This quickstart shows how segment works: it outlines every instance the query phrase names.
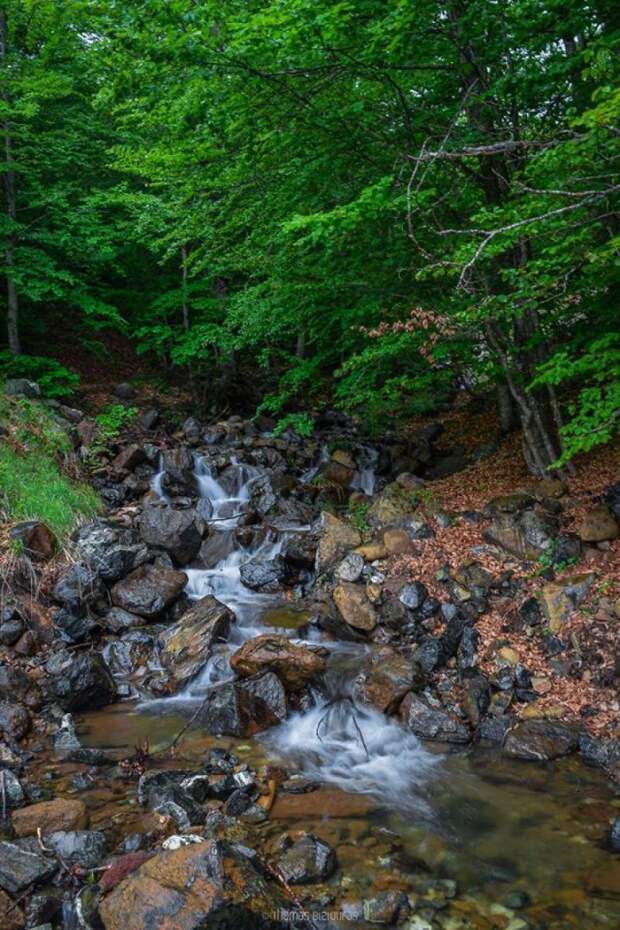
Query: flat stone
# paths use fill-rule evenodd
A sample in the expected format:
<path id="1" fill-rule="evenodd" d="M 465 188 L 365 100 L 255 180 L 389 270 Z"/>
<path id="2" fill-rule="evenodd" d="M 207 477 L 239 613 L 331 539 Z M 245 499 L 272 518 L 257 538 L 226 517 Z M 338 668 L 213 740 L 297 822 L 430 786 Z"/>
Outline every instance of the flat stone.
<path id="1" fill-rule="evenodd" d="M 579 731 L 575 728 L 555 721 L 534 719 L 519 723 L 509 731 L 504 742 L 504 752 L 510 757 L 533 761 L 551 761 L 576 751 L 579 741 Z"/>
<path id="2" fill-rule="evenodd" d="M 18 837 L 35 836 L 39 827 L 43 834 L 59 831 L 69 831 L 84 830 L 88 825 L 88 815 L 87 810 L 83 802 L 77 799 L 54 798 L 55 799 L 34 804 L 13 812 L 12 817 L 12 822 L 15 833 Z"/>
<path id="3" fill-rule="evenodd" d="M 56 873 L 58 867 L 56 862 L 39 854 L 28 851 L 16 843 L 5 841 L 0 841 L 0 888 L 16 897 L 30 886 L 41 882 L 52 877 Z"/>
<path id="4" fill-rule="evenodd" d="M 323 817 L 332 819 L 365 817 L 378 806 L 377 802 L 365 795 L 350 794 L 340 790 L 326 788 L 300 794 L 290 794 L 280 793 L 276 799 L 270 815 L 272 819 L 297 820 L 304 820 Z"/>

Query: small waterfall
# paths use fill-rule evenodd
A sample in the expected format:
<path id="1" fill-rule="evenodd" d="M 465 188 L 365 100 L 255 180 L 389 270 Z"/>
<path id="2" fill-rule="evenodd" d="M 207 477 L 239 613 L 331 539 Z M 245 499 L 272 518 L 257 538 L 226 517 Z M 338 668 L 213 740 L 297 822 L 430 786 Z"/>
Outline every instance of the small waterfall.
<path id="1" fill-rule="evenodd" d="M 376 480 L 376 468 L 379 456 L 378 450 L 368 446 L 362 446 L 358 455 L 358 469 L 355 474 L 351 483 L 351 489 L 360 491 L 368 496 L 372 496 L 375 490 Z"/>
<path id="2" fill-rule="evenodd" d="M 160 452 L 158 460 L 158 470 L 151 480 L 150 485 L 151 490 L 157 494 L 162 501 L 167 502 L 168 498 L 163 488 L 163 480 L 165 473 L 163 454 Z"/>
<path id="3" fill-rule="evenodd" d="M 284 723 L 261 736 L 262 741 L 275 756 L 294 765 L 309 779 L 333 784 L 345 790 L 368 794 L 390 807 L 396 806 L 410 813 L 427 814 L 430 809 L 422 796 L 430 776 L 441 758 L 428 752 L 413 733 L 404 729 L 398 722 L 365 704 L 357 704 L 352 697 L 352 683 L 366 647 L 340 643 L 330 659 L 330 666 L 324 680 L 324 692 L 316 697 L 317 703 L 311 710 L 292 715 Z"/>
<path id="4" fill-rule="evenodd" d="M 214 477 L 212 469 L 207 460 L 204 456 L 196 456 L 194 474 L 201 499 L 209 501 L 211 513 L 207 519 L 214 530 L 221 531 L 233 528 L 238 524 L 241 515 L 250 499 L 251 484 L 260 474 L 259 470 L 252 466 L 238 463 L 233 457 L 231 464 L 233 471 L 233 493 L 229 493 L 223 485 Z"/>

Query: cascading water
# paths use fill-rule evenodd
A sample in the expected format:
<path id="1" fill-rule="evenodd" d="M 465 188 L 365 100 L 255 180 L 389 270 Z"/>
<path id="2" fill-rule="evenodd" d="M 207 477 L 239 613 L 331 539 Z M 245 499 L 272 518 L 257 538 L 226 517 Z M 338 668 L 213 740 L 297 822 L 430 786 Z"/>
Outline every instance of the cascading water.
<path id="1" fill-rule="evenodd" d="M 351 483 L 351 489 L 360 491 L 368 496 L 372 496 L 375 491 L 376 479 L 376 468 L 379 456 L 378 450 L 369 446 L 362 446 L 357 456 L 358 468 Z"/>
<path id="2" fill-rule="evenodd" d="M 166 502 L 168 499 L 163 488 L 163 481 L 165 473 L 165 469 L 163 455 L 160 453 L 158 461 L 157 471 L 151 480 L 150 486 L 152 491 L 157 494 L 162 501 Z"/>
<path id="3" fill-rule="evenodd" d="M 415 736 L 373 708 L 356 704 L 352 697 L 352 683 L 369 647 L 338 641 L 323 642 L 330 651 L 329 667 L 320 692 L 314 693 L 314 707 L 301 713 L 297 713 L 263 736 L 264 745 L 276 756 L 293 764 L 310 778 L 333 784 L 342 788 L 372 795 L 391 807 L 395 802 L 420 814 L 425 809 L 420 790 L 438 759 L 423 749 Z M 290 527 L 285 531 L 267 530 L 248 546 L 240 545 L 235 532 L 242 516 L 249 508 L 253 483 L 264 474 L 256 467 L 232 461 L 223 478 L 218 479 L 206 458 L 196 456 L 194 473 L 200 496 L 199 508 L 210 528 L 211 536 L 218 535 L 225 553 L 212 567 L 185 569 L 188 579 L 186 592 L 191 599 L 199 599 L 211 595 L 231 609 L 236 617 L 227 642 L 216 647 L 201 672 L 180 694 L 166 701 L 177 706 L 204 700 L 207 693 L 232 677 L 229 656 L 247 640 L 274 629 L 261 621 L 264 612 L 279 601 L 278 595 L 256 593 L 241 582 L 241 567 L 250 560 L 269 561 L 280 553 L 288 532 L 304 530 L 308 527 Z M 368 447 L 356 477 L 356 487 L 368 494 L 372 493 L 377 453 Z M 310 632 L 308 641 L 316 641 L 318 633 Z"/>

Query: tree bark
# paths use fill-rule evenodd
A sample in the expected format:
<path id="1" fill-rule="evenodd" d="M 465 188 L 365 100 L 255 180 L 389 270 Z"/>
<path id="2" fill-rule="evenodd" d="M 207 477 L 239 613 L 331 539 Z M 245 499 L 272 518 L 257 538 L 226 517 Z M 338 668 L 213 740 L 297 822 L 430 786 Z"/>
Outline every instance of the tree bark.
<path id="1" fill-rule="evenodd" d="M 182 289 L 182 316 L 183 328 L 185 332 L 189 332 L 190 326 L 188 297 L 187 292 L 188 277 L 187 262 L 188 257 L 186 245 L 182 245 L 181 250 Z M 188 363 L 188 378 L 191 392 L 193 397 L 195 397 L 195 382 L 193 369 L 191 363 Z"/>
<path id="2" fill-rule="evenodd" d="M 7 292 L 7 334 L 10 351 L 15 355 L 21 354 L 21 348 L 19 334 L 19 303 L 17 291 L 13 275 L 13 270 L 15 266 L 14 253 L 15 241 L 14 226 L 16 222 L 16 192 L 15 173 L 12 167 L 12 143 L 9 120 L 4 120 L 3 125 L 5 169 L 3 173 L 3 183 L 5 198 L 5 210 L 9 223 L 9 231 L 5 245 L 4 255 L 6 268 Z M 0 16 L 0 67 L 6 68 L 7 45 L 8 37 L 6 11 L 1 11 Z M 10 98 L 6 86 L 2 89 L 2 96 L 5 104 L 10 105 Z"/>

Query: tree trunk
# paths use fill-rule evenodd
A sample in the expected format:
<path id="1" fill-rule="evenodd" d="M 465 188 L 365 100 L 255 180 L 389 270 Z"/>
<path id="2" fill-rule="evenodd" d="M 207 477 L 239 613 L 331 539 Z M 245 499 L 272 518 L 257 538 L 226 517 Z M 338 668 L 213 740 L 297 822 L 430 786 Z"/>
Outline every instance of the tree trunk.
<path id="1" fill-rule="evenodd" d="M 514 404 L 507 382 L 502 382 L 497 385 L 497 402 L 499 419 L 502 433 L 507 434 L 513 430 L 516 424 L 516 420 Z"/>
<path id="2" fill-rule="evenodd" d="M 21 354 L 21 348 L 19 334 L 19 303 L 17 291 L 13 275 L 15 264 L 14 258 L 15 236 L 14 229 L 16 221 L 16 194 L 15 173 L 12 169 L 12 144 L 9 121 L 5 120 L 3 125 L 5 169 L 3 173 L 3 183 L 5 198 L 5 210 L 9 223 L 9 230 L 6 241 L 4 253 L 6 269 L 7 291 L 7 334 L 10 351 L 15 355 Z M 6 12 L 0 12 L 0 66 L 6 68 L 7 40 L 7 19 Z M 6 105 L 10 105 L 10 99 L 6 87 L 1 94 Z"/>
<path id="3" fill-rule="evenodd" d="M 185 332 L 189 332 L 190 327 L 189 310 L 187 291 L 188 276 L 187 265 L 187 248 L 184 244 L 181 248 L 182 292 L 182 316 L 183 328 Z M 195 382 L 193 370 L 191 363 L 188 363 L 188 378 L 192 397 L 195 397 Z"/>

